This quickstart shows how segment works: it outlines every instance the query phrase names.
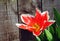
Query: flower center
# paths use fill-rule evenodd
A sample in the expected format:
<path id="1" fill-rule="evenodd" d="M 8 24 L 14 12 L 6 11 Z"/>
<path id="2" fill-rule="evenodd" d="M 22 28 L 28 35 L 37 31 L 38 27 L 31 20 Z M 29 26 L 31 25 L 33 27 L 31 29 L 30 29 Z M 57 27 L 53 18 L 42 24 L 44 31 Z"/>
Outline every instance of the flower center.
<path id="1" fill-rule="evenodd" d="M 33 27 L 35 30 L 36 31 L 37 31 L 41 28 L 40 27 L 36 22 L 33 26 Z"/>

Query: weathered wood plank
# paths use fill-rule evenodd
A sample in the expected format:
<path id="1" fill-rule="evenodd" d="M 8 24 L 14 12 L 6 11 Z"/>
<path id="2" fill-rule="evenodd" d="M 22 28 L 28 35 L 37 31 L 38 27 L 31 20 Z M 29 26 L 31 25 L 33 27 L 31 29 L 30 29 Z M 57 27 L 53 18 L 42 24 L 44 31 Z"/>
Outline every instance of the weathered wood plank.
<path id="1" fill-rule="evenodd" d="M 57 10 L 60 11 L 60 0 L 56 1 L 58 0 L 54 0 L 54 5 Z"/>
<path id="2" fill-rule="evenodd" d="M 19 41 L 19 31 L 18 28 L 15 26 L 15 23 L 17 23 L 18 22 L 18 17 L 12 9 L 13 8 L 15 11 L 17 11 L 17 0 L 14 0 L 12 1 L 12 0 L 10 0 L 10 1 L 8 0 L 9 2 L 7 2 L 7 0 L 0 0 L 0 41 Z M 38 4 L 37 3 L 32 3 L 32 0 L 18 0 L 18 5 L 19 7 L 18 8 L 20 9 L 18 10 L 19 11 L 18 14 L 22 15 L 21 14 L 28 14 L 28 13 L 33 15 L 35 14 L 35 7 L 33 5 L 35 5 L 36 4 L 36 6 L 38 6 Z M 57 8 L 59 12 L 60 11 L 60 0 L 57 1 L 57 0 L 42 0 L 43 3 L 42 3 L 42 8 L 44 12 L 45 10 L 48 10 L 51 18 L 51 19 L 53 19 L 53 8 L 52 7 L 54 7 Z M 20 31 L 21 35 L 20 35 L 21 39 L 25 39 L 20 41 L 21 41 L 27 40 L 28 41 L 28 40 L 33 40 L 33 37 L 31 33 L 28 32 L 28 31 L 23 31 L 23 30 L 20 30 L 21 32 Z M 21 22 L 21 19 L 19 19 L 19 22 Z M 36 2 L 36 0 L 33 0 L 34 2 Z M 11 8 L 11 6 L 13 7 Z M 26 36 L 26 37 L 23 37 Z M 28 37 L 28 38 L 25 38 Z M 8 3 L 6 4 L 6 3 Z M 27 39 L 29 39 L 27 40 Z M 20 18 L 20 17 L 19 17 Z M 28 34 L 29 33 L 29 34 Z"/>
<path id="3" fill-rule="evenodd" d="M 58 0 L 42 0 L 43 4 L 42 2 L 43 11 L 48 10 L 49 12 L 49 14 L 51 18 L 52 20 L 54 16 L 53 15 L 53 7 L 55 7 L 59 12 L 60 10 L 60 0 L 56 1 Z"/>
<path id="4" fill-rule="evenodd" d="M 18 20 L 17 16 L 12 10 L 10 4 L 5 4 L 4 5 L 4 1 L 0 3 L 0 41 L 19 41 L 19 31 L 15 24 L 19 21 Z M 16 3 L 11 4 L 16 6 L 12 6 L 15 8 L 18 8 L 17 7 Z M 5 2 L 7 3 L 7 1 Z M 15 10 L 16 10 L 17 9 L 15 9 Z"/>
<path id="5" fill-rule="evenodd" d="M 54 1 L 50 0 L 45 0 L 41 1 L 44 3 L 42 3 L 43 11 L 47 11 L 45 10 L 49 11 L 49 16 L 50 14 L 51 19 L 53 19 L 53 10 L 52 12 L 53 9 Z"/>
<path id="6" fill-rule="evenodd" d="M 24 14 L 30 14 L 34 15 L 35 13 L 35 7 L 33 7 L 32 0 L 18 0 L 18 4 L 19 8 L 18 6 L 19 10 L 18 8 L 19 12 L 18 14 L 21 14 L 19 15 Z M 19 40 L 24 41 L 30 41 L 28 40 L 34 41 L 34 37 L 32 33 L 26 30 L 21 30 L 20 28 L 21 34 L 21 39 Z M 21 24 L 21 20 L 19 16 L 19 21 Z"/>

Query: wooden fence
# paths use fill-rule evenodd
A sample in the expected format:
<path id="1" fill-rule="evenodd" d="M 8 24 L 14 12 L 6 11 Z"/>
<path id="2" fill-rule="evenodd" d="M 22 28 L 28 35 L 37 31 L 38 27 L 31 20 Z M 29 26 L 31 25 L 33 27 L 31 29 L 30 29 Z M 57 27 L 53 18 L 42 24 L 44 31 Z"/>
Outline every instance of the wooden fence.
<path id="1" fill-rule="evenodd" d="M 28 38 L 29 39 L 29 37 L 33 39 L 34 36 L 32 34 L 26 31 L 24 32 L 24 30 L 21 30 L 21 29 L 20 30 L 16 27 L 16 25 L 15 25 L 16 23 L 21 22 L 20 15 L 24 13 L 25 14 L 29 13 L 29 14 L 33 14 L 34 15 L 35 12 L 35 6 L 38 6 L 38 3 L 36 2 L 36 0 L 33 0 L 33 3 L 32 0 L 30 0 L 28 1 L 28 0 L 18 0 L 18 1 L 17 0 L 0 0 L 0 41 L 19 41 L 21 38 L 23 38 L 23 40 L 20 41 L 24 41 L 23 35 L 26 36 L 26 39 Z M 42 0 L 42 9 L 43 11 L 48 10 L 52 20 L 53 19 L 53 7 L 57 8 L 58 11 L 60 11 L 60 0 Z M 28 40 L 25 40 L 25 41 L 28 41 Z M 17 2 L 19 2 L 17 3 Z M 19 6 L 17 7 L 17 6 Z M 30 34 L 28 35 L 28 34 Z M 21 37 L 19 38 L 19 37 Z M 23 33 L 22 33 L 23 32 Z M 28 34 L 27 34 L 28 33 Z"/>

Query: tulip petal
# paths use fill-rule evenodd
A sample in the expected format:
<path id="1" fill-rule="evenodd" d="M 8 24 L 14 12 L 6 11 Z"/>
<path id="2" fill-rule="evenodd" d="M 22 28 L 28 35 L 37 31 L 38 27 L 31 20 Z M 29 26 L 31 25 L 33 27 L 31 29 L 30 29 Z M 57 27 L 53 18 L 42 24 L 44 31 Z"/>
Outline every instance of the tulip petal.
<path id="1" fill-rule="evenodd" d="M 27 29 L 28 31 L 33 32 L 35 30 L 30 26 L 28 26 Z"/>
<path id="2" fill-rule="evenodd" d="M 34 30 L 33 34 L 34 36 L 38 36 L 43 32 L 41 31 L 35 32 Z"/>
<path id="3" fill-rule="evenodd" d="M 51 25 L 56 21 L 50 20 L 47 22 L 46 21 L 43 27 L 43 30 L 47 28 L 47 27 Z"/>
<path id="4" fill-rule="evenodd" d="M 26 23 L 24 24 L 29 24 L 30 22 L 34 17 L 34 16 L 27 14 L 22 14 L 21 16 L 22 22 Z"/>
<path id="5" fill-rule="evenodd" d="M 23 29 L 27 29 L 27 25 L 17 23 L 16 26 L 19 28 Z"/>
<path id="6" fill-rule="evenodd" d="M 50 12 L 46 11 L 42 13 L 42 19 L 48 21 L 49 19 L 49 13 Z"/>
<path id="7" fill-rule="evenodd" d="M 21 25 L 18 23 L 16 23 L 16 26 L 19 27 Z"/>
<path id="8" fill-rule="evenodd" d="M 36 8 L 36 13 L 35 18 L 37 19 L 41 18 L 41 11 Z"/>

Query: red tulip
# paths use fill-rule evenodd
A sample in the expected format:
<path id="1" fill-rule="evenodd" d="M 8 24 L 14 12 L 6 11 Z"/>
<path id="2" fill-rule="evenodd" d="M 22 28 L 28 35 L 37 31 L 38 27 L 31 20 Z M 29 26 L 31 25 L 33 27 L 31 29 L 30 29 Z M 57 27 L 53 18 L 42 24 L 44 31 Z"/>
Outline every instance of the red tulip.
<path id="1" fill-rule="evenodd" d="M 21 17 L 23 23 L 26 23 L 24 24 L 17 24 L 19 23 L 15 24 L 18 25 L 16 26 L 22 29 L 27 30 L 33 33 L 33 35 L 38 36 L 43 32 L 41 31 L 44 31 L 48 26 L 52 25 L 55 21 L 53 20 L 49 20 L 49 18 L 48 11 L 46 11 L 42 13 L 36 8 L 36 15 L 34 16 L 27 14 L 22 14 Z"/>

